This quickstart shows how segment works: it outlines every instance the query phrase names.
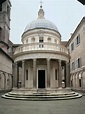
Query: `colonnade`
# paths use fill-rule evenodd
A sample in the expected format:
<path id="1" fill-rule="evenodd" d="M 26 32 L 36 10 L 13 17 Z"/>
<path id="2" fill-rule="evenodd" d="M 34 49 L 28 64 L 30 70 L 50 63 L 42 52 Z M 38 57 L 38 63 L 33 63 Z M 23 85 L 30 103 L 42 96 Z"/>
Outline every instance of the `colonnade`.
<path id="1" fill-rule="evenodd" d="M 37 59 L 33 59 L 33 88 L 37 88 Z M 57 60 L 58 62 L 58 84 L 59 88 L 62 88 L 62 73 L 61 75 L 62 68 L 62 64 L 61 66 L 62 60 Z M 15 67 L 14 70 L 15 68 L 14 73 L 14 79 L 13 77 L 14 81 L 14 87 L 18 87 L 19 75 L 18 77 L 19 73 L 18 62 L 15 63 Z M 66 87 L 70 87 L 70 78 L 69 67 L 69 63 L 67 62 L 65 62 L 66 68 L 66 78 L 65 83 L 66 81 Z M 50 69 L 50 63 L 51 59 L 48 58 L 46 59 L 47 63 L 47 88 L 50 88 L 50 71 L 49 73 Z M 22 88 L 25 88 L 25 61 L 26 60 L 22 61 L 22 81 L 21 79 L 22 83 Z"/>

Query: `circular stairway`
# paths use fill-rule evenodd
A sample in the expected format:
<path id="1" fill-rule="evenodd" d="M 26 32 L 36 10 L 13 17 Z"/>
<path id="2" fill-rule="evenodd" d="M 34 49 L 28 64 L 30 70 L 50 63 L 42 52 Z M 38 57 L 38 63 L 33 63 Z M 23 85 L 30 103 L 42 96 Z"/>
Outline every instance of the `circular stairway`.
<path id="1" fill-rule="evenodd" d="M 16 100 L 21 100 L 36 101 L 46 101 L 50 100 L 48 101 L 53 100 L 63 100 L 74 99 L 82 97 L 82 94 L 72 91 L 70 90 L 72 89 L 59 89 L 56 91 L 57 90 L 53 91 L 49 90 L 50 91 L 39 89 L 41 90 L 34 91 L 30 91 L 30 92 L 27 90 L 17 89 L 15 90 L 14 90 L 10 92 L 6 93 L 3 95 L 2 94 L 2 98 Z"/>

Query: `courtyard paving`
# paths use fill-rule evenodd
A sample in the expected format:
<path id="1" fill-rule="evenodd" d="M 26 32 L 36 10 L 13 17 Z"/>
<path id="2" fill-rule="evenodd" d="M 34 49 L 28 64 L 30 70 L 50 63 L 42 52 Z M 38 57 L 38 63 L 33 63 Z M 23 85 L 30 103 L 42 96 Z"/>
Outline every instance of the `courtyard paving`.
<path id="1" fill-rule="evenodd" d="M 69 100 L 65 100 L 51 101 L 29 101 L 13 100 L 5 99 L 1 98 L 1 93 L 0 95 L 0 114 L 85 114 L 85 96 L 81 97 L 83 98 Z"/>

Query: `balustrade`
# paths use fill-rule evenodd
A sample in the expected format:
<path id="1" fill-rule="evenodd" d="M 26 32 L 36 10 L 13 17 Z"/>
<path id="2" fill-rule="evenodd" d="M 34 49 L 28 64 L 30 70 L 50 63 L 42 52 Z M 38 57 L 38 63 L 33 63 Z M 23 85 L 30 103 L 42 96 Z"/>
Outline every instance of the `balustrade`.
<path id="1" fill-rule="evenodd" d="M 28 44 L 24 44 L 21 46 L 16 48 L 14 55 L 15 54 L 22 52 L 34 50 L 50 50 L 62 52 L 68 54 L 68 49 L 65 47 L 59 44 L 49 43 L 32 43 Z"/>

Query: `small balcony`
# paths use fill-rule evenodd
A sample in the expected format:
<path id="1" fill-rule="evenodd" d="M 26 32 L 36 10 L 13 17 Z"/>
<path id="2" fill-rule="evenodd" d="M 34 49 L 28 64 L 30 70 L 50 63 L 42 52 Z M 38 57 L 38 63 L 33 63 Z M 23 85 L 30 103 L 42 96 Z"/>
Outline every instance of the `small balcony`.
<path id="1" fill-rule="evenodd" d="M 54 52 L 58 51 L 56 52 L 62 52 L 66 54 L 68 54 L 68 49 L 65 47 L 59 44 L 51 43 L 32 43 L 28 44 L 24 44 L 21 46 L 17 47 L 14 53 L 14 55 L 22 52 L 31 51 L 39 51 L 37 50 L 43 51 L 41 50 L 46 51 L 56 51 Z"/>

